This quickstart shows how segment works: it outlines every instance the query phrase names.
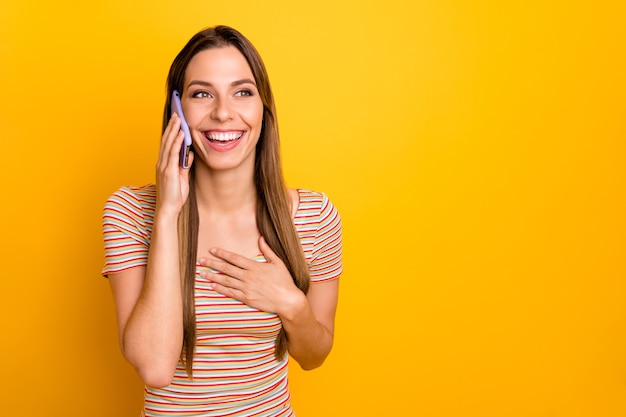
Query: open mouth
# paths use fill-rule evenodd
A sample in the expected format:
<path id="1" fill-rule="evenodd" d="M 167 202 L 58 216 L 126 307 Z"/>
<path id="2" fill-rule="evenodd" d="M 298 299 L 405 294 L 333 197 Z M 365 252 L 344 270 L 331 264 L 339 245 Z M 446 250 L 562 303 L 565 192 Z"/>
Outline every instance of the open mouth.
<path id="1" fill-rule="evenodd" d="M 203 134 L 210 142 L 220 144 L 224 144 L 236 141 L 242 137 L 245 131 L 208 131 Z"/>

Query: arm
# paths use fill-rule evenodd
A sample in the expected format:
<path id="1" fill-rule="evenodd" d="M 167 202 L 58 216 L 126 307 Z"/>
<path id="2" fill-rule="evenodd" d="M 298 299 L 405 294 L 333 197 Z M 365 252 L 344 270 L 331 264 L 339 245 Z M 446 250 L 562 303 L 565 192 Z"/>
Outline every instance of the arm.
<path id="1" fill-rule="evenodd" d="M 177 226 L 178 214 L 187 197 L 189 189 L 188 171 L 178 167 L 178 154 L 183 138 L 180 128 L 180 121 L 177 116 L 173 116 L 163 135 L 157 170 L 157 199 L 147 264 L 109 274 L 109 279 L 116 307 L 120 344 L 123 355 L 135 368 L 145 384 L 149 386 L 160 387 L 169 385 L 181 354 L 183 330 L 182 313 L 182 302 L 178 253 L 178 237 Z"/>
<path id="2" fill-rule="evenodd" d="M 300 297 L 294 298 L 301 301 L 295 303 L 294 307 L 281 316 L 284 328 L 287 332 L 288 346 L 289 353 L 300 365 L 304 369 L 312 369 L 321 365 L 332 348 L 334 332 L 334 322 L 338 298 L 339 276 L 342 270 L 342 241 L 341 220 L 339 214 L 333 204 L 324 196 L 321 201 L 319 222 L 315 238 L 315 246 L 314 255 L 309 266 L 312 281 L 305 300 Z M 294 201 L 294 206 L 298 205 L 300 201 Z"/>
<path id="3" fill-rule="evenodd" d="M 298 297 L 292 308 L 281 316 L 282 323 L 287 333 L 289 354 L 298 362 L 303 369 L 310 370 L 322 365 L 332 348 L 334 333 L 334 322 L 338 297 L 338 291 L 339 279 L 318 283 L 312 283 L 306 297 Z"/>
<path id="4" fill-rule="evenodd" d="M 109 275 L 109 279 L 116 307 L 121 352 L 128 362 L 133 365 L 144 383 L 149 386 L 160 387 L 169 385 L 180 356 L 182 345 L 182 299 L 177 256 L 178 252 L 176 222 L 158 218 L 156 214 L 147 266 L 133 268 Z"/>

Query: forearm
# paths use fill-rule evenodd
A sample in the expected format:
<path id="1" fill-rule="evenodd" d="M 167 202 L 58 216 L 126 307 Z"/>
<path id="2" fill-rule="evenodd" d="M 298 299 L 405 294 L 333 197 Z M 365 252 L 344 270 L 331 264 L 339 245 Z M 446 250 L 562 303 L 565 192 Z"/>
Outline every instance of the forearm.
<path id="1" fill-rule="evenodd" d="M 315 317 L 308 300 L 304 294 L 296 300 L 295 300 L 286 313 L 281 316 L 282 323 L 287 334 L 289 354 L 296 360 L 303 369 L 310 370 L 321 366 L 331 350 L 333 342 L 333 329 L 330 329 L 321 324 Z"/>
<path id="2" fill-rule="evenodd" d="M 155 216 L 147 267 L 142 291 L 124 330 L 122 338 L 122 350 L 125 357 L 136 369 L 145 384 L 156 386 L 169 384 L 181 354 L 183 332 L 181 287 L 178 254 L 177 217 L 173 215 L 161 215 L 157 212 Z"/>

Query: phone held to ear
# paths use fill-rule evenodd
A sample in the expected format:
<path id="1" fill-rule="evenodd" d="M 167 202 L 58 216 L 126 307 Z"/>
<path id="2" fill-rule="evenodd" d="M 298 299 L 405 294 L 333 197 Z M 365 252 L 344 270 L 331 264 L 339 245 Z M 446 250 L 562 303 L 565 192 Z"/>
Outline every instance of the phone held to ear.
<path id="1" fill-rule="evenodd" d="M 189 156 L 191 148 L 192 141 L 188 125 L 185 118 L 182 110 L 182 106 L 179 92 L 175 89 L 172 94 L 171 107 L 171 113 L 177 113 L 181 121 L 181 129 L 184 133 L 184 137 L 183 144 L 180 151 L 180 166 L 185 169 L 189 169 Z"/>

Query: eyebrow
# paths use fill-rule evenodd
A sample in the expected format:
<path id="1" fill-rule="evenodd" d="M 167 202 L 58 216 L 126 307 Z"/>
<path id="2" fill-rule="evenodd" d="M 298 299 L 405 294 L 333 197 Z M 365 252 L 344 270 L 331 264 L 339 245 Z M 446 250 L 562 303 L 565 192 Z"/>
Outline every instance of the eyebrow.
<path id="1" fill-rule="evenodd" d="M 246 78 L 234 81 L 229 85 L 233 86 L 237 86 L 245 84 L 251 84 L 255 86 L 256 86 L 256 84 L 252 79 Z M 209 82 L 201 80 L 193 80 L 189 83 L 188 88 L 194 85 L 198 85 L 208 87 L 213 87 L 213 85 Z"/>

